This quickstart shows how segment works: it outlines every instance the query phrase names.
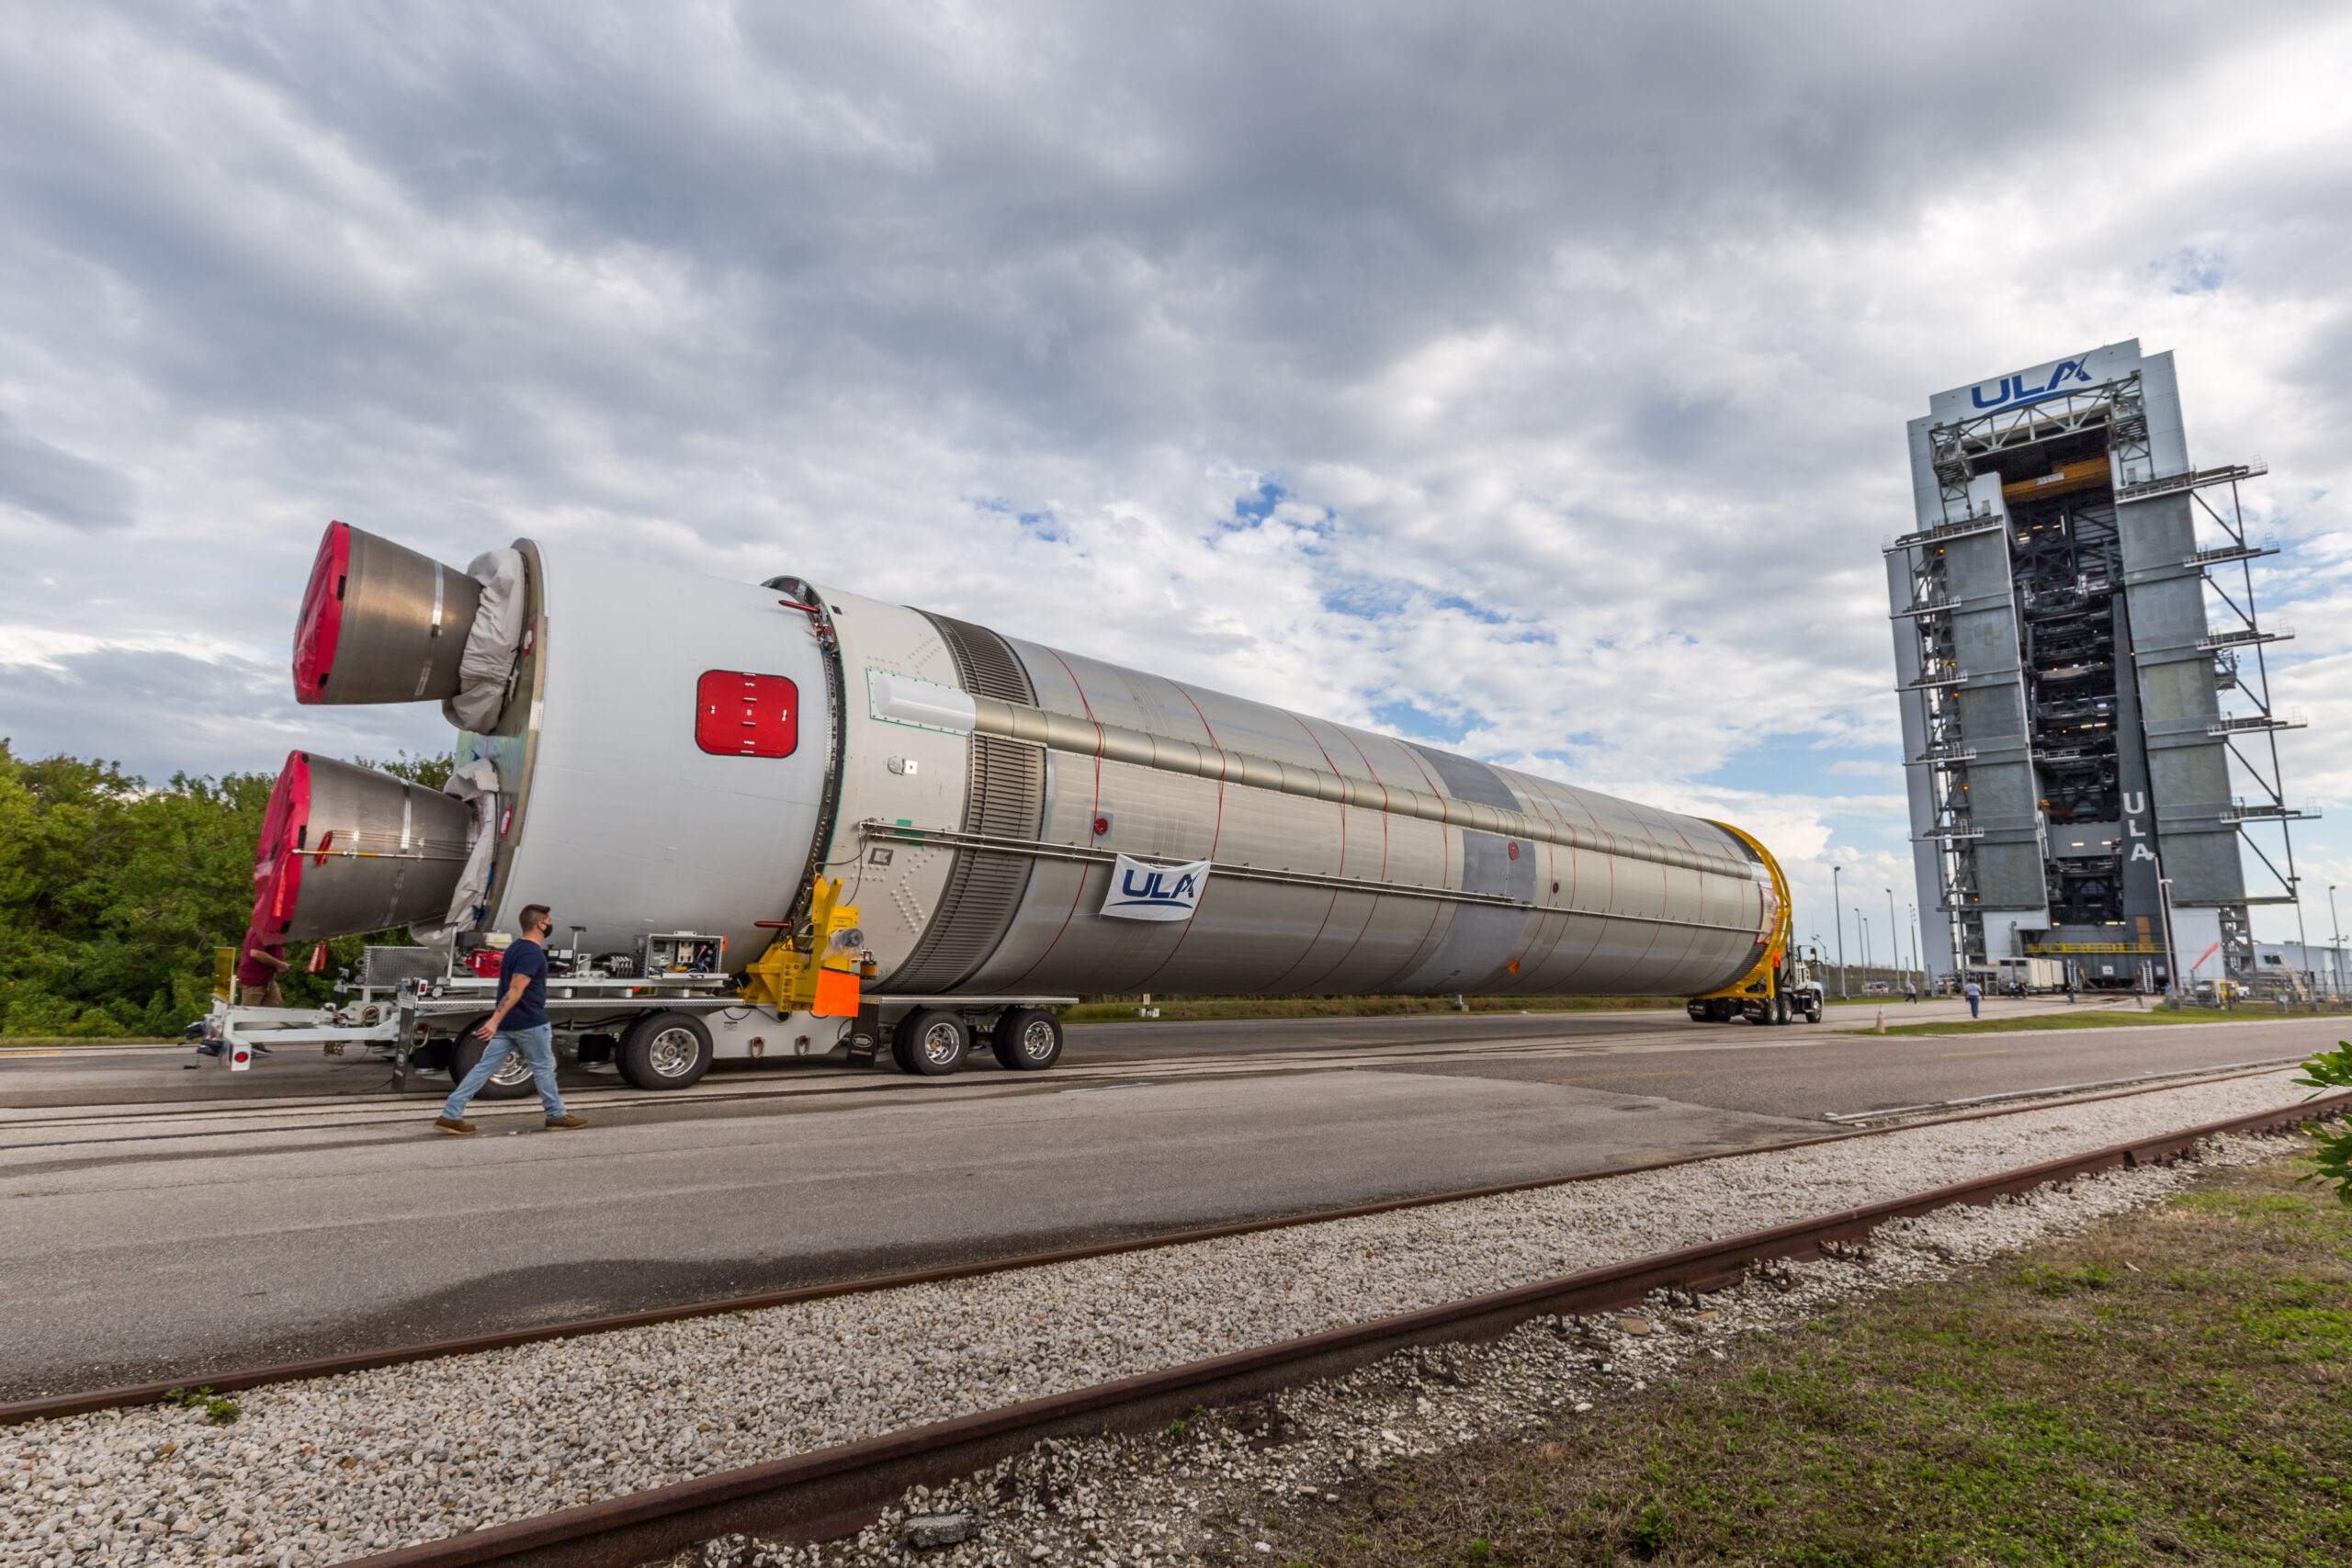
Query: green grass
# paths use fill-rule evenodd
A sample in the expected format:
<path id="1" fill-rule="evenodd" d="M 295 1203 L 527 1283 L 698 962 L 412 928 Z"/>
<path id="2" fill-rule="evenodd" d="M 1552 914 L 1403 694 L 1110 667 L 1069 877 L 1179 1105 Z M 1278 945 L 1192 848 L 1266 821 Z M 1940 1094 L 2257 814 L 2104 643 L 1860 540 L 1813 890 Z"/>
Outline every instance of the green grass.
<path id="1" fill-rule="evenodd" d="M 1453 997 L 1310 997 L 1284 998 L 1155 996 L 1151 1005 L 1159 1010 L 1159 1020 L 1331 1018 L 1440 1014 L 1460 1012 Z M 1681 1010 L 1684 998 L 1661 997 L 1471 997 L 1466 998 L 1470 1012 L 1497 1013 Z M 1134 1021 L 1143 1002 L 1137 998 L 1092 999 L 1059 1010 L 1064 1022 Z"/>
<path id="2" fill-rule="evenodd" d="M 240 1417 L 241 1408 L 235 1401 L 214 1394 L 209 1385 L 192 1391 L 183 1388 L 168 1389 L 162 1396 L 162 1402 L 204 1412 L 209 1424 L 219 1426 L 233 1425 Z"/>
<path id="3" fill-rule="evenodd" d="M 1446 1564 L 1744 1563 L 1801 1566 L 2352 1563 L 2352 1211 L 2296 1180 L 2305 1163 L 2281 1161 L 2211 1178 L 2181 1198 L 1949 1283 L 1903 1291 L 1783 1334 L 1738 1340 L 1724 1364 L 1699 1363 L 1631 1404 L 1521 1441 L 1489 1443 L 1392 1467 L 1334 1509 L 1299 1509 L 1271 1540 L 1281 1557 L 1329 1568 Z"/>
<path id="4" fill-rule="evenodd" d="M 2267 1021 L 2289 1016 L 2266 1010 L 2168 1009 L 2152 1007 L 2145 1010 L 2109 1004 L 2081 1004 L 2098 1010 L 2057 1011 L 1911 1024 L 1890 1023 L 1883 1032 L 1888 1035 L 1951 1035 L 2050 1030 L 2148 1026 L 2171 1024 Z M 1876 1034 L 1874 1028 L 1854 1028 L 1837 1031 L 1851 1034 Z"/>

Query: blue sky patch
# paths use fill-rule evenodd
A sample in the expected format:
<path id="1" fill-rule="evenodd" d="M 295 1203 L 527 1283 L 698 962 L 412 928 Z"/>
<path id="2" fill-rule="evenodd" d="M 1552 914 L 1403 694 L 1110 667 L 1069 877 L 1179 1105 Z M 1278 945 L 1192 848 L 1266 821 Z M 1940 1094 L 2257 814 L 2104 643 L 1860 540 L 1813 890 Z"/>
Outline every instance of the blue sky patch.
<path id="1" fill-rule="evenodd" d="M 1831 765 L 1845 760 L 1890 764 L 1900 761 L 1892 748 L 1841 746 L 1824 747 L 1797 737 L 1772 736 L 1733 753 L 1715 769 L 1694 777 L 1692 783 L 1773 795 L 1901 795 L 1905 786 L 1900 777 L 1884 773 L 1832 773 Z"/>
<path id="2" fill-rule="evenodd" d="M 1471 729 L 1485 723 L 1483 716 L 1468 713 L 1458 718 L 1448 718 L 1434 714 L 1412 702 L 1400 700 L 1373 706 L 1371 712 L 1377 725 L 1384 729 L 1408 739 L 1459 746 Z"/>

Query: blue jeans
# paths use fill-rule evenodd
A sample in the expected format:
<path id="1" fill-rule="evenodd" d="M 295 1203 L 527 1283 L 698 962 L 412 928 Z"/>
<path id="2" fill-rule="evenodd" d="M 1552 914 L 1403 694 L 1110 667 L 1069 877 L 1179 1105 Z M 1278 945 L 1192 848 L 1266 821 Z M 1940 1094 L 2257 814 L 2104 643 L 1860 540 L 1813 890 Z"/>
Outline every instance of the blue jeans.
<path id="1" fill-rule="evenodd" d="M 520 1048 L 532 1068 L 534 1078 L 547 1118 L 557 1119 L 567 1113 L 557 1086 L 550 1023 L 502 1031 L 492 1038 L 481 1058 L 446 1100 L 442 1113 L 452 1120 L 462 1119 L 467 1104 L 479 1093 L 514 1049 Z"/>
<path id="2" fill-rule="evenodd" d="M 1980 1004 L 1979 998 L 1975 996 L 1971 996 L 1967 998 L 1971 1011 L 1972 1018 L 1979 1017 L 1979 1008 Z"/>

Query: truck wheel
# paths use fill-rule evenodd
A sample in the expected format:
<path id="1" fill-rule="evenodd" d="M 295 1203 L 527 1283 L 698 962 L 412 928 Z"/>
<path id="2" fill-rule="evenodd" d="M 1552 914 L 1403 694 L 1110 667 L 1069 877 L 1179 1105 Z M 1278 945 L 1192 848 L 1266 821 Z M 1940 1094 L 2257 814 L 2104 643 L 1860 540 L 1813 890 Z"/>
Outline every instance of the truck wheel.
<path id="1" fill-rule="evenodd" d="M 684 1012 L 671 1011 L 654 1015 L 635 1024 L 626 1035 L 618 1056 L 622 1075 L 632 1086 L 645 1089 L 673 1089 L 692 1086 L 707 1073 L 714 1055 L 709 1031 L 700 1019 Z"/>
<path id="2" fill-rule="evenodd" d="M 945 1076 L 962 1067 L 969 1046 L 969 1032 L 961 1017 L 943 1010 L 922 1010 L 901 1021 L 894 1032 L 894 1051 L 903 1069 L 918 1076 Z"/>
<path id="3" fill-rule="evenodd" d="M 532 1074 L 527 1059 L 521 1051 L 511 1051 L 477 1096 L 486 1100 L 506 1100 L 525 1098 L 534 1092 Z M 447 1066 L 453 1084 L 460 1083 L 482 1059 L 489 1043 L 474 1037 L 474 1031 L 489 1015 L 467 1021 L 458 1037 L 450 1043 Z"/>
<path id="4" fill-rule="evenodd" d="M 1820 1023 L 1824 1015 L 1824 1007 L 1820 998 L 1816 997 L 1810 999 L 1805 1010 L 1806 1021 L 1811 1023 Z"/>
<path id="5" fill-rule="evenodd" d="M 1783 994 L 1773 998 L 1770 1021 L 1777 1026 L 1787 1026 L 1792 1021 L 1792 1010 L 1788 998 Z"/>
<path id="6" fill-rule="evenodd" d="M 1033 1008 L 1010 1010 L 999 1020 L 990 1038 L 992 1053 L 1006 1070 L 1022 1071 L 1046 1070 L 1057 1062 L 1063 1047 L 1063 1030 L 1057 1019 L 1048 1011 Z"/>

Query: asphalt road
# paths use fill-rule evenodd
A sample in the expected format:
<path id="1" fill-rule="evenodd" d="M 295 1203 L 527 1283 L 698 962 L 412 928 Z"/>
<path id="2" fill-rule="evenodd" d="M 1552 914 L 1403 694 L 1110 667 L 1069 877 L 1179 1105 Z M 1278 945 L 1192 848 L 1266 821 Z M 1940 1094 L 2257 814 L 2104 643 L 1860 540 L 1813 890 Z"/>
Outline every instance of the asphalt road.
<path id="1" fill-rule="evenodd" d="M 1817 1134 L 1838 1114 L 2284 1058 L 2334 1043 L 2340 1019 L 1912 1038 L 1841 1034 L 1871 1013 L 1836 1009 L 1823 1027 L 1693 1026 L 1676 1014 L 1442 1015 L 1400 1019 L 1095 1025 L 1074 1030 L 1063 1066 L 1042 1076 L 980 1068 L 944 1081 L 797 1062 L 714 1075 L 692 1091 L 648 1096 L 586 1075 L 566 1091 L 594 1123 L 584 1133 L 543 1134 L 535 1101 L 476 1108 L 486 1135 L 460 1141 L 429 1131 L 440 1079 L 389 1095 L 382 1064 L 280 1055 L 247 1075 L 184 1071 L 187 1051 L 99 1047 L 0 1059 L 0 1398 L 218 1371 L 238 1366 L 1464 1187 L 1563 1175 Z"/>

